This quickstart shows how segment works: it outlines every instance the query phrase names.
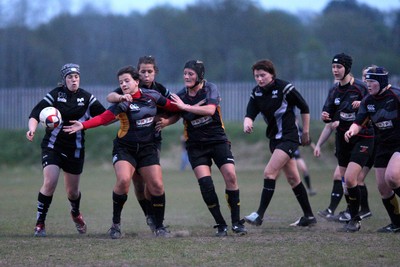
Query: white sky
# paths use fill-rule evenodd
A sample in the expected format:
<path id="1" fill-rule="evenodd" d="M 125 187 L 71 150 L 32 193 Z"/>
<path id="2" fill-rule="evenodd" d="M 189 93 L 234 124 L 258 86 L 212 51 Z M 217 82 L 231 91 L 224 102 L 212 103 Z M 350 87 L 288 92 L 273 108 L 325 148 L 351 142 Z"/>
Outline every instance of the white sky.
<path id="1" fill-rule="evenodd" d="M 109 9 L 112 13 L 123 14 L 127 14 L 134 10 L 144 12 L 153 7 L 156 6 L 168 4 L 178 8 L 183 8 L 188 4 L 194 3 L 198 0 L 99 0 L 95 1 L 87 0 L 73 0 L 77 6 L 85 2 L 89 2 L 93 5 Z M 319 12 L 331 1 L 329 0 L 253 0 L 253 2 L 261 5 L 265 9 L 279 9 L 290 12 L 295 13 L 302 10 L 307 10 Z M 358 0 L 359 3 L 364 3 L 372 7 L 377 8 L 383 11 L 388 11 L 392 9 L 400 9 L 400 0 Z"/>

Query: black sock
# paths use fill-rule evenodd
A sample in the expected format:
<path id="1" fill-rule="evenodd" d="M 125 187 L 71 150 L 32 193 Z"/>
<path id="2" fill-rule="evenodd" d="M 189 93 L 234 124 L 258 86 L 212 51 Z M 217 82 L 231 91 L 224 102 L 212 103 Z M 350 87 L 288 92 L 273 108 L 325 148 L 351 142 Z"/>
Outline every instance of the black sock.
<path id="1" fill-rule="evenodd" d="M 198 181 L 203 199 L 207 206 L 214 219 L 218 225 L 226 225 L 226 223 L 221 213 L 220 208 L 218 197 L 215 191 L 215 188 L 211 176 L 207 176 L 200 178 Z"/>
<path id="2" fill-rule="evenodd" d="M 165 193 L 159 196 L 151 196 L 151 203 L 152 209 L 154 213 L 154 218 L 155 226 L 156 228 L 163 227 L 163 224 L 165 212 L 165 202 L 166 204 L 165 197 Z"/>
<path id="3" fill-rule="evenodd" d="M 239 190 L 229 191 L 231 190 L 225 190 L 225 194 L 227 202 L 231 212 L 231 218 L 232 224 L 237 223 L 239 222 L 240 218 L 240 205 Z"/>
<path id="4" fill-rule="evenodd" d="M 355 185 L 357 186 L 351 188 L 347 188 L 349 196 L 348 194 L 349 203 L 348 201 L 349 207 L 349 212 L 351 216 L 352 219 L 356 217 L 358 215 L 360 204 L 360 191 L 358 185 Z"/>
<path id="5" fill-rule="evenodd" d="M 46 196 L 39 192 L 38 194 L 37 209 L 37 220 L 36 225 L 40 224 L 44 224 L 47 214 L 49 208 L 52 201 L 53 196 Z"/>
<path id="6" fill-rule="evenodd" d="M 363 211 L 370 211 L 368 200 L 368 191 L 366 185 L 359 185 L 360 193 L 360 210 Z"/>
<path id="7" fill-rule="evenodd" d="M 306 185 L 307 189 L 311 190 L 311 182 L 309 174 L 305 174 L 303 178 Z"/>
<path id="8" fill-rule="evenodd" d="M 274 193 L 275 188 L 276 184 L 276 180 L 270 179 L 271 178 L 268 178 L 264 179 L 264 184 L 261 196 L 259 207 L 257 211 L 257 212 L 261 219 L 264 217 L 265 212 L 269 205 L 271 200 Z"/>
<path id="9" fill-rule="evenodd" d="M 314 216 L 309 202 L 307 192 L 302 182 L 300 182 L 294 189 L 293 187 L 293 191 L 303 211 L 305 217 L 312 217 Z"/>
<path id="10" fill-rule="evenodd" d="M 339 180 L 334 180 L 331 194 L 331 198 L 330 203 L 328 208 L 334 213 L 340 202 L 342 198 L 343 194 L 343 189 L 342 182 Z"/>
<path id="11" fill-rule="evenodd" d="M 349 212 L 349 202 L 350 204 L 349 199 L 349 194 L 344 194 L 346 203 L 346 211 Z"/>
<path id="12" fill-rule="evenodd" d="M 391 221 L 391 223 L 397 226 L 400 226 L 400 222 L 399 205 L 395 194 L 392 195 L 392 196 L 386 199 L 382 199 L 383 204 L 386 209 Z"/>
<path id="13" fill-rule="evenodd" d="M 119 224 L 121 221 L 121 215 L 123 207 L 128 198 L 127 194 L 119 195 L 114 192 L 113 192 L 112 196 L 113 204 L 113 216 L 112 220 L 114 224 Z"/>
<path id="14" fill-rule="evenodd" d="M 81 192 L 79 192 L 79 196 L 76 200 L 72 200 L 68 198 L 69 201 L 71 206 L 71 214 L 75 217 L 79 216 L 80 212 L 80 204 L 81 196 Z"/>
<path id="15" fill-rule="evenodd" d="M 146 217 L 149 215 L 153 215 L 153 213 L 151 214 L 148 213 L 152 210 L 151 203 L 151 201 L 146 199 L 140 199 L 142 200 L 138 200 L 140 206 L 143 212 Z"/>

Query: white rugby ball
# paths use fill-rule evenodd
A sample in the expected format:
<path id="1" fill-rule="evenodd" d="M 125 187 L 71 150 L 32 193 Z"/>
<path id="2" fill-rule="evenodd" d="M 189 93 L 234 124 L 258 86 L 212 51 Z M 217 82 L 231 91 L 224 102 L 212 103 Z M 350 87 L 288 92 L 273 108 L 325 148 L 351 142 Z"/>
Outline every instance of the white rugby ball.
<path id="1" fill-rule="evenodd" d="M 46 107 L 41 111 L 39 116 L 40 122 L 44 127 L 49 129 L 53 129 L 59 126 L 62 122 L 62 117 L 60 112 L 57 108 L 53 107 Z"/>

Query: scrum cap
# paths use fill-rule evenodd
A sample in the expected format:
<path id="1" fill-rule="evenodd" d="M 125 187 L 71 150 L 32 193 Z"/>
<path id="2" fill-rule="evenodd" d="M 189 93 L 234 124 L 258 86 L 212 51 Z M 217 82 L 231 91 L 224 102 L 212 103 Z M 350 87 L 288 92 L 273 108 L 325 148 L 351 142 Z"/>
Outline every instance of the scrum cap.
<path id="1" fill-rule="evenodd" d="M 204 78 L 205 72 L 204 64 L 202 61 L 196 60 L 191 60 L 187 62 L 186 63 L 184 67 L 184 68 L 188 68 L 193 70 L 196 72 L 197 76 L 197 82 L 201 82 Z"/>
<path id="2" fill-rule="evenodd" d="M 352 65 L 352 57 L 346 54 L 342 53 L 334 56 L 332 60 L 332 64 L 336 63 L 339 64 L 343 65 L 345 69 L 345 73 L 344 76 L 345 76 L 350 73 L 350 72 Z"/>
<path id="3" fill-rule="evenodd" d="M 80 68 L 78 64 L 70 63 L 66 63 L 61 69 L 61 79 L 63 84 L 65 85 L 65 80 L 66 76 L 72 73 L 76 73 L 80 75 Z"/>
<path id="4" fill-rule="evenodd" d="M 389 82 L 388 81 L 388 73 L 385 68 L 381 67 L 375 67 L 377 68 L 372 68 L 368 69 L 368 70 L 365 77 L 366 80 L 376 80 L 380 85 L 380 90 L 388 86 Z"/>

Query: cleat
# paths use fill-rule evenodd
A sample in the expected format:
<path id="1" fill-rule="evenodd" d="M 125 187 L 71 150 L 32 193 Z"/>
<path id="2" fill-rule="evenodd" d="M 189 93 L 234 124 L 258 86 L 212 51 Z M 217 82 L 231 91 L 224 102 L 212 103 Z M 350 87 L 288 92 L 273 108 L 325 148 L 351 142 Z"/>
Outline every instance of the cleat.
<path id="1" fill-rule="evenodd" d="M 82 213 L 78 214 L 80 215 L 76 217 L 74 217 L 71 212 L 71 215 L 72 219 L 75 224 L 76 228 L 80 235 L 81 234 L 85 234 L 87 230 L 87 226 L 82 215 Z"/>
<path id="2" fill-rule="evenodd" d="M 219 225 L 215 225 L 214 228 L 217 228 L 217 230 L 215 234 L 215 236 L 222 237 L 227 236 L 227 225 L 223 225 L 217 224 Z"/>
<path id="3" fill-rule="evenodd" d="M 146 222 L 152 232 L 155 233 L 156 229 L 155 223 L 154 221 L 154 217 L 152 215 L 148 215 L 147 217 L 146 215 Z"/>
<path id="4" fill-rule="evenodd" d="M 249 215 L 244 217 L 244 220 L 248 223 L 252 225 L 259 226 L 262 224 L 263 220 L 262 217 L 261 219 L 257 212 L 254 212 Z"/>
<path id="5" fill-rule="evenodd" d="M 351 216 L 349 212 L 346 210 L 347 211 L 343 211 L 339 213 L 338 221 L 341 222 L 349 222 L 351 220 Z"/>
<path id="6" fill-rule="evenodd" d="M 332 209 L 327 208 L 327 209 L 320 211 L 319 210 L 317 214 L 322 217 L 328 220 L 330 218 L 334 216 L 334 213 L 330 210 Z"/>
<path id="7" fill-rule="evenodd" d="M 351 219 L 350 221 L 341 228 L 338 229 L 338 232 L 358 232 L 360 230 L 361 226 L 361 222 L 355 219 Z"/>
<path id="8" fill-rule="evenodd" d="M 377 230 L 377 232 L 382 233 L 399 233 L 400 231 L 400 226 L 395 225 L 391 223 L 391 224 L 388 225 Z"/>
<path id="9" fill-rule="evenodd" d="M 168 228 L 163 226 L 158 228 L 154 231 L 154 232 L 157 238 L 158 237 L 162 237 L 167 238 L 171 237 L 170 231 L 169 231 L 165 228 Z"/>
<path id="10" fill-rule="evenodd" d="M 364 219 L 372 216 L 372 212 L 371 214 L 370 210 L 365 210 L 367 211 L 360 211 L 358 215 L 361 219 Z"/>
<path id="11" fill-rule="evenodd" d="M 302 227 L 311 226 L 317 223 L 317 222 L 316 218 L 312 216 L 310 217 L 303 217 L 305 216 L 301 217 L 295 222 L 289 225 L 292 226 L 300 226 Z"/>
<path id="12" fill-rule="evenodd" d="M 34 237 L 46 237 L 46 233 L 45 226 L 44 224 L 37 224 L 34 230 L 35 231 L 34 233 Z"/>
<path id="13" fill-rule="evenodd" d="M 120 223 L 116 224 L 113 223 L 111 227 L 108 231 L 109 234 L 112 239 L 120 239 L 122 237 L 121 230 L 121 225 Z"/>
<path id="14" fill-rule="evenodd" d="M 247 230 L 244 226 L 243 223 L 237 222 L 239 223 L 234 223 L 232 226 L 232 231 L 236 234 L 242 236 L 240 235 L 245 235 L 247 234 Z"/>

